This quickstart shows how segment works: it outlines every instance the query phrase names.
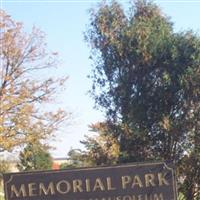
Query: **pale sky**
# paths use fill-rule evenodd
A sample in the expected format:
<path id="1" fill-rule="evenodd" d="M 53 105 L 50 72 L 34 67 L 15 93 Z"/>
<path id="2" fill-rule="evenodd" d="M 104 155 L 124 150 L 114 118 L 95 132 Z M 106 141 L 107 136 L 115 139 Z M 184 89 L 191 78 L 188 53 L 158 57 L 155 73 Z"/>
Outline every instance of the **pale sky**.
<path id="1" fill-rule="evenodd" d="M 15 20 L 24 23 L 24 27 L 26 31 L 30 31 L 32 26 L 34 25 L 46 33 L 46 39 L 49 49 L 58 52 L 61 59 L 62 63 L 55 74 L 62 75 L 68 75 L 69 77 L 66 90 L 59 95 L 57 95 L 57 101 L 60 107 L 63 107 L 72 112 L 74 116 L 72 125 L 61 130 L 57 137 L 57 141 L 51 143 L 57 148 L 51 152 L 54 157 L 65 157 L 70 148 L 82 148 L 79 142 L 85 134 L 88 134 L 88 125 L 103 120 L 103 113 L 100 112 L 93 109 L 94 101 L 87 95 L 87 91 L 91 88 L 91 81 L 87 77 L 91 72 L 92 67 L 91 66 L 92 63 L 89 59 L 89 49 L 83 38 L 83 33 L 86 29 L 86 25 L 89 24 L 89 18 L 88 9 L 96 5 L 98 1 L 90 1 L 86 0 L 78 1 L 72 1 L 64 0 L 60 1 L 30 0 L 1 0 L 1 7 Z M 181 31 L 191 29 L 199 33 L 200 33 L 200 0 L 181 1 L 175 0 L 165 0 L 161 1 L 155 1 L 162 9 L 165 14 L 171 17 L 171 21 L 174 22 L 174 27 L 176 31 Z M 128 1 L 119 1 L 126 5 Z"/>

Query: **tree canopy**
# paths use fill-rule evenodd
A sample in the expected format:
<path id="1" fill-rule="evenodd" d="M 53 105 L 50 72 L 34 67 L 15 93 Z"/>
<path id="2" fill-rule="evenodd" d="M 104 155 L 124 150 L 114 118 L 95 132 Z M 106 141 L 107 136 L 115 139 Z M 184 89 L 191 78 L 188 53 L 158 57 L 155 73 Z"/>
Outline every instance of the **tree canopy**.
<path id="1" fill-rule="evenodd" d="M 95 101 L 97 108 L 102 110 L 106 113 L 107 119 L 107 123 L 110 128 L 110 134 L 114 135 L 119 142 L 120 148 L 120 153 L 119 162 L 128 162 L 150 160 L 173 160 L 179 167 L 184 159 L 198 159 L 191 164 L 194 169 L 194 173 L 183 171 L 182 175 L 190 185 L 183 191 L 188 200 L 195 198 L 196 191 L 199 185 L 198 180 L 194 177 L 199 177 L 199 162 L 200 114 L 200 36 L 192 31 L 175 32 L 170 18 L 166 16 L 158 6 L 150 1 L 138 0 L 130 4 L 130 8 L 129 12 L 125 12 L 121 5 L 115 1 L 108 3 L 104 2 L 99 4 L 97 8 L 91 10 L 90 21 L 85 37 L 91 48 L 91 57 L 94 62 L 92 75 L 89 76 L 93 81 L 93 86 L 91 94 Z M 192 183 L 190 181 L 193 176 Z"/>
<path id="2" fill-rule="evenodd" d="M 34 26 L 31 33 L 25 33 L 24 31 L 23 24 L 12 20 L 10 16 L 2 10 L 0 12 L 0 50 L 0 60 L 1 64 L 0 69 L 0 152 L 7 150 L 11 152 L 14 148 L 37 139 L 42 140 L 46 139 L 53 135 L 61 124 L 63 122 L 69 118 L 70 113 L 61 109 L 57 110 L 53 109 L 48 111 L 44 109 L 45 105 L 51 104 L 54 100 L 54 96 L 62 87 L 63 89 L 67 77 L 50 77 L 48 74 L 50 69 L 58 65 L 57 53 L 48 51 L 44 38 L 45 34 Z"/>

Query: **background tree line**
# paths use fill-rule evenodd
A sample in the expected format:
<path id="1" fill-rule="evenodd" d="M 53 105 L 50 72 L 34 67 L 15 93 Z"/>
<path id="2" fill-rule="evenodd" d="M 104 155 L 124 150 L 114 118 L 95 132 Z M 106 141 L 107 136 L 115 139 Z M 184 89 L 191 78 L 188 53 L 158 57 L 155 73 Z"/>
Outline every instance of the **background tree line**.
<path id="1" fill-rule="evenodd" d="M 106 121 L 91 126 L 97 135 L 88 137 L 82 142 L 85 146 L 85 151 L 75 150 L 71 150 L 69 154 L 69 159 L 71 163 L 79 166 L 112 164 L 143 161 L 168 160 L 174 162 L 177 168 L 178 184 L 178 188 L 186 200 L 200 199 L 200 191 L 200 39 L 199 35 L 191 30 L 179 32 L 175 32 L 170 18 L 166 16 L 158 6 L 150 1 L 138 0 L 130 4 L 129 12 L 125 12 L 121 5 L 116 0 L 109 3 L 104 2 L 99 4 L 96 8 L 91 10 L 89 27 L 85 34 L 85 39 L 91 48 L 91 57 L 94 66 L 92 74 L 90 77 L 93 81 L 93 86 L 91 91 L 91 95 L 95 101 L 96 108 L 102 110 L 106 115 Z M 78 160 L 82 162 L 75 163 Z"/>

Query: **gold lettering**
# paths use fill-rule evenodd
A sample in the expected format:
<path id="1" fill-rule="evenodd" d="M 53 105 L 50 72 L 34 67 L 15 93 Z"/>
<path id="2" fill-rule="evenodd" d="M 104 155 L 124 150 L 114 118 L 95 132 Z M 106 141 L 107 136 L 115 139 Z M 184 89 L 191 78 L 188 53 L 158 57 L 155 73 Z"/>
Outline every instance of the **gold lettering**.
<path id="1" fill-rule="evenodd" d="M 145 183 L 146 187 L 155 186 L 156 186 L 155 181 L 154 183 L 155 178 L 154 174 L 145 174 Z"/>
<path id="2" fill-rule="evenodd" d="M 163 173 L 158 173 L 159 186 L 166 185 L 167 185 L 168 187 L 169 183 L 165 178 L 165 177 L 167 174 L 168 173 L 162 174 Z"/>
<path id="3" fill-rule="evenodd" d="M 82 181 L 79 179 L 75 180 L 73 180 L 73 192 L 83 192 L 82 185 Z"/>
<path id="4" fill-rule="evenodd" d="M 30 183 L 28 184 L 29 196 L 36 196 L 37 194 L 33 192 L 37 190 L 38 189 L 34 186 L 36 186 L 36 183 Z"/>
<path id="5" fill-rule="evenodd" d="M 56 188 L 59 193 L 64 194 L 68 193 L 70 191 L 71 187 L 70 183 L 68 181 L 63 180 L 59 181 L 56 185 Z M 64 189 L 66 190 L 63 190 L 62 184 L 65 188 Z"/>
<path id="6" fill-rule="evenodd" d="M 107 189 L 110 190 L 116 190 L 116 188 L 112 186 L 112 181 L 111 177 L 107 177 Z"/>
<path id="7" fill-rule="evenodd" d="M 98 178 L 95 180 L 95 184 L 93 190 L 93 191 L 97 191 L 95 190 L 99 189 L 103 191 L 105 190 L 105 188 L 100 178 Z"/>
<path id="8" fill-rule="evenodd" d="M 134 188 L 137 184 L 139 187 L 143 187 L 142 181 L 141 180 L 139 176 L 140 175 L 135 175 L 133 181 L 132 188 Z"/>
<path id="9" fill-rule="evenodd" d="M 44 195 L 48 195 L 50 192 L 50 196 L 51 195 L 55 194 L 55 190 L 54 187 L 53 182 L 50 182 L 47 188 L 45 187 L 43 183 L 39 183 L 39 195 L 42 195 L 42 192 Z"/>
<path id="10" fill-rule="evenodd" d="M 154 194 L 154 200 L 164 200 L 163 195 L 161 192 L 158 196 L 158 194 Z"/>
<path id="11" fill-rule="evenodd" d="M 13 198 L 15 194 L 15 197 L 20 197 L 23 196 L 21 197 L 26 197 L 27 195 L 26 191 L 25 186 L 26 185 L 22 184 L 19 189 L 18 191 L 15 186 L 16 185 L 11 185 L 11 198 Z"/>
<path id="12" fill-rule="evenodd" d="M 86 191 L 89 192 L 91 191 L 90 184 L 90 179 L 86 179 L 85 183 L 86 181 Z"/>
<path id="13" fill-rule="evenodd" d="M 132 200 L 137 200 L 135 195 L 133 195 L 132 198 Z"/>
<path id="14" fill-rule="evenodd" d="M 126 189 L 127 183 L 128 185 L 131 181 L 131 177 L 129 176 L 123 176 L 121 177 L 122 181 L 122 188 L 125 189 Z"/>
<path id="15" fill-rule="evenodd" d="M 131 196 L 125 195 L 127 196 L 123 196 L 123 200 L 131 200 L 132 199 Z"/>
<path id="16" fill-rule="evenodd" d="M 142 195 L 138 195 L 138 200 L 142 200 Z"/>

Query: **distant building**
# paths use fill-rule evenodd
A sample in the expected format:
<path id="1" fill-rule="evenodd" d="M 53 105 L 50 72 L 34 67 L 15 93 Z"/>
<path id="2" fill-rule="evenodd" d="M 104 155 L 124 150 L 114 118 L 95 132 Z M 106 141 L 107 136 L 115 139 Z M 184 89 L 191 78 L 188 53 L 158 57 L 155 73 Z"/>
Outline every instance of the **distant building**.
<path id="1" fill-rule="evenodd" d="M 53 164 L 52 168 L 53 170 L 57 170 L 60 169 L 61 164 L 67 163 L 69 161 L 65 158 L 54 158 L 53 160 Z"/>

